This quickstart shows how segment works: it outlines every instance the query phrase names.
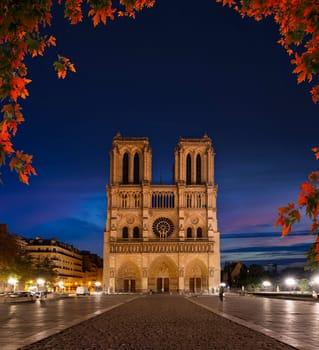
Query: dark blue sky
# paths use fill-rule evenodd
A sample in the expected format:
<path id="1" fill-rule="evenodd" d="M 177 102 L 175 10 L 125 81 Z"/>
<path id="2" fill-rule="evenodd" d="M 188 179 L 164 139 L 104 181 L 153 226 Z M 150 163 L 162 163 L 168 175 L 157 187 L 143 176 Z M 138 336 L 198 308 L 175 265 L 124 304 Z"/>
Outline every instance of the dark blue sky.
<path id="1" fill-rule="evenodd" d="M 201 137 L 206 132 L 212 139 L 216 154 L 215 179 L 219 186 L 218 201 L 218 217 L 221 234 L 222 261 L 241 260 L 247 263 L 301 264 L 305 262 L 304 255 L 313 239 L 309 234 L 300 233 L 281 239 L 279 229 L 273 229 L 278 207 L 296 199 L 299 186 L 311 171 L 318 167 L 310 148 L 318 145 L 318 107 L 312 103 L 308 85 L 298 85 L 288 56 L 280 45 L 276 26 L 270 19 L 265 22 L 242 19 L 237 13 L 210 0 L 202 0 L 199 7 L 191 0 L 177 1 L 159 0 L 153 8 L 142 11 L 135 20 L 122 18 L 96 28 L 88 20 L 77 26 L 69 26 L 58 8 L 51 32 L 57 37 L 57 48 L 49 49 L 45 56 L 29 60 L 29 77 L 33 80 L 29 87 L 30 97 L 22 104 L 26 120 L 15 138 L 17 148 L 33 154 L 38 176 L 31 178 L 29 187 L 19 183 L 17 176 L 2 168 L 3 184 L 0 188 L 0 222 L 9 223 L 9 230 L 26 236 L 56 237 L 81 249 L 87 249 L 102 256 L 104 227 L 106 218 L 106 200 L 105 187 L 109 180 L 109 152 L 113 138 L 119 130 L 123 136 L 149 136 L 153 154 L 153 181 L 171 182 L 174 150 L 179 137 Z M 77 74 L 70 73 L 65 80 L 58 80 L 52 66 L 57 53 L 69 57 L 76 66 Z M 297 228 L 303 231 L 308 225 L 304 223 Z"/>

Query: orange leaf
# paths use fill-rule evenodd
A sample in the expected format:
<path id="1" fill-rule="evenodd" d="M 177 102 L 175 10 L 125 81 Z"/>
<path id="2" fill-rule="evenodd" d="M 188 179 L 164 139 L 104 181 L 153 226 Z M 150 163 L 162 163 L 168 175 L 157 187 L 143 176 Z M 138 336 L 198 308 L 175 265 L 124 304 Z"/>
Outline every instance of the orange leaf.
<path id="1" fill-rule="evenodd" d="M 303 193 L 302 192 L 299 196 L 298 201 L 298 205 L 302 206 L 307 204 L 307 196 Z"/>
<path id="2" fill-rule="evenodd" d="M 287 227 L 286 225 L 282 231 L 282 236 L 284 236 L 288 235 L 291 231 L 291 225 L 288 225 Z"/>
<path id="3" fill-rule="evenodd" d="M 302 183 L 300 187 L 302 192 L 305 193 L 311 194 L 314 193 L 314 188 L 310 183 L 306 182 Z"/>
<path id="4" fill-rule="evenodd" d="M 56 46 L 56 39 L 55 37 L 51 35 L 48 39 L 47 42 L 46 42 L 48 46 Z"/>
<path id="5" fill-rule="evenodd" d="M 315 152 L 316 159 L 318 160 L 319 158 L 319 147 L 312 148 L 312 151 Z"/>
<path id="6" fill-rule="evenodd" d="M 29 183 L 28 176 L 21 172 L 19 174 L 20 181 L 28 185 Z"/>

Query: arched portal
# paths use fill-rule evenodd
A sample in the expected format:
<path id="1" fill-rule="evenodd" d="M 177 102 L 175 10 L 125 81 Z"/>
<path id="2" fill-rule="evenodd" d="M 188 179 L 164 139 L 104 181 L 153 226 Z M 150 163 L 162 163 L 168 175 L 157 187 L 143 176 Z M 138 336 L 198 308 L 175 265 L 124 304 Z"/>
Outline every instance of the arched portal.
<path id="1" fill-rule="evenodd" d="M 185 291 L 188 291 L 192 293 L 196 293 L 204 291 L 209 289 L 208 278 L 208 269 L 202 261 L 198 259 L 195 259 L 190 262 L 187 265 L 185 269 Z"/>
<path id="2" fill-rule="evenodd" d="M 151 264 L 149 269 L 148 278 L 148 288 L 153 291 L 161 293 L 174 292 L 178 292 L 178 270 L 177 266 L 172 259 L 167 256 L 162 256 L 155 259 Z"/>
<path id="3" fill-rule="evenodd" d="M 116 292 L 133 293 L 140 291 L 141 291 L 142 287 L 142 283 L 141 272 L 136 264 L 130 261 L 124 263 L 119 267 L 115 283 L 115 288 Z"/>

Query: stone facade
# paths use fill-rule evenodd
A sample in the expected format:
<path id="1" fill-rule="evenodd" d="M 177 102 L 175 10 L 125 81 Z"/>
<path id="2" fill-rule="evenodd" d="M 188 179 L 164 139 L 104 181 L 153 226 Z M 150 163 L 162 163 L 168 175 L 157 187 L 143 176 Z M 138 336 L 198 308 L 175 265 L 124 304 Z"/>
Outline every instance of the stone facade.
<path id="1" fill-rule="evenodd" d="M 105 291 L 112 292 L 211 292 L 220 286 L 220 235 L 217 224 L 216 205 L 217 187 L 214 182 L 214 152 L 211 139 L 206 135 L 201 138 L 180 138 L 175 153 L 174 176 L 174 184 L 152 184 L 152 155 L 148 137 L 123 137 L 118 133 L 114 138 L 110 155 L 110 183 L 107 187 L 108 202 L 106 228 L 104 235 L 104 254 L 103 287 Z"/>

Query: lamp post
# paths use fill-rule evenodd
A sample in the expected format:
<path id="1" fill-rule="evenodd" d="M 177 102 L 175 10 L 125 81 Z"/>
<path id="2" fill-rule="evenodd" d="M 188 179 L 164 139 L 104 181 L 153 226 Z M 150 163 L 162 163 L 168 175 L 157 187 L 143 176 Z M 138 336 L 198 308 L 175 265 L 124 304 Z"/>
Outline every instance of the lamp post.
<path id="1" fill-rule="evenodd" d="M 318 276 L 314 276 L 313 280 L 313 284 L 318 285 L 319 285 L 319 274 Z"/>
<path id="2" fill-rule="evenodd" d="M 62 291 L 63 294 L 64 290 L 64 283 L 61 279 L 58 283 L 58 284 L 60 291 Z"/>
<path id="3" fill-rule="evenodd" d="M 11 290 L 14 292 L 15 292 L 17 281 L 17 279 L 12 277 L 11 276 L 8 280 L 8 284 L 12 285 L 11 286 Z"/>
<path id="4" fill-rule="evenodd" d="M 319 275 L 316 276 L 315 275 L 311 281 L 311 285 L 313 286 L 312 295 L 313 297 L 317 299 L 318 297 L 319 280 Z"/>
<path id="5" fill-rule="evenodd" d="M 262 282 L 262 284 L 263 288 L 267 290 L 268 289 L 269 290 L 272 285 L 270 281 L 265 280 L 265 281 Z"/>
<path id="6" fill-rule="evenodd" d="M 285 283 L 288 287 L 290 291 L 294 288 L 296 284 L 296 280 L 294 278 L 290 277 L 288 278 L 286 278 Z"/>

